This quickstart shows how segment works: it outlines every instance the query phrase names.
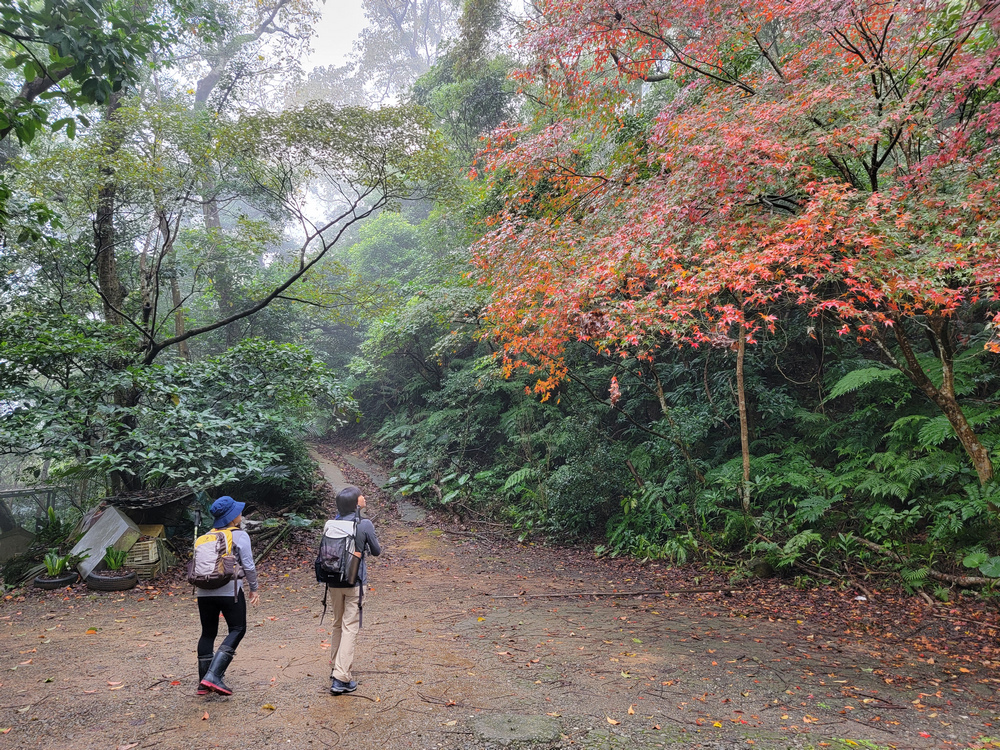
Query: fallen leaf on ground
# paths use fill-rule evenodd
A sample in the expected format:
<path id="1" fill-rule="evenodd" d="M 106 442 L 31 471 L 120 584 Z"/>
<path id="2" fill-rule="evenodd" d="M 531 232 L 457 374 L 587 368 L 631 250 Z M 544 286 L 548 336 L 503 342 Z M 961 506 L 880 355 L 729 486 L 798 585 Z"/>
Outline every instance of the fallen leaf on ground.
<path id="1" fill-rule="evenodd" d="M 276 708 L 273 704 L 267 703 L 262 705 L 262 709 L 269 710 L 276 710 Z"/>
<path id="2" fill-rule="evenodd" d="M 128 743 L 130 744 L 119 745 L 116 750 L 129 750 L 138 746 L 138 743 Z"/>
<path id="3" fill-rule="evenodd" d="M 630 705 L 627 712 L 630 715 L 634 715 L 635 711 L 634 710 L 634 705 Z"/>
<path id="4" fill-rule="evenodd" d="M 32 664 L 33 659 L 28 659 L 27 661 L 21 662 L 20 661 L 19 666 L 24 666 Z"/>
<path id="5" fill-rule="evenodd" d="M 207 711 L 205 711 L 202 717 L 202 720 L 206 720 L 206 722 L 209 718 L 209 712 Z"/>
<path id="6" fill-rule="evenodd" d="M 548 715 L 554 717 L 559 717 L 562 715 L 556 712 L 549 712 L 545 715 Z"/>
<path id="7" fill-rule="evenodd" d="M 122 685 L 122 681 L 109 681 L 106 683 L 110 686 Z"/>
<path id="8" fill-rule="evenodd" d="M 608 716 L 606 716 L 607 722 L 612 725 L 618 725 L 621 723 L 618 721 L 613 719 Z"/>
<path id="9" fill-rule="evenodd" d="M 458 723 L 457 722 L 456 720 L 453 720 L 446 722 L 442 725 L 447 726 L 454 726 Z"/>

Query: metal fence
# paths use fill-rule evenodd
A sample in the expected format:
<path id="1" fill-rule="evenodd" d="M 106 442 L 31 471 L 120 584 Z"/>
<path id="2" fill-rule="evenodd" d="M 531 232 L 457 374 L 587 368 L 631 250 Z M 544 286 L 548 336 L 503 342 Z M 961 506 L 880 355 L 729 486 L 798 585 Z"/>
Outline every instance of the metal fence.
<path id="1" fill-rule="evenodd" d="M 47 517 L 48 509 L 52 508 L 59 514 L 72 508 L 82 510 L 67 487 L 52 487 L 50 488 L 32 488 L 0 490 L 0 533 L 18 526 L 29 531 L 34 531 L 37 523 Z"/>

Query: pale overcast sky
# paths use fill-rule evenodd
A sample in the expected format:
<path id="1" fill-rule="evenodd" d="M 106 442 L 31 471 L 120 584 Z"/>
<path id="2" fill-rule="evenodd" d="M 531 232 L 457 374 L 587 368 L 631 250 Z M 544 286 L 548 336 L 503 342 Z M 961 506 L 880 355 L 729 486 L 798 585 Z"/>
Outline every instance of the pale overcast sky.
<path id="1" fill-rule="evenodd" d="M 322 7 L 322 17 L 315 27 L 316 34 L 312 41 L 312 51 L 304 61 L 304 66 L 307 70 L 317 66 L 342 65 L 365 24 L 361 0 L 327 0 Z"/>

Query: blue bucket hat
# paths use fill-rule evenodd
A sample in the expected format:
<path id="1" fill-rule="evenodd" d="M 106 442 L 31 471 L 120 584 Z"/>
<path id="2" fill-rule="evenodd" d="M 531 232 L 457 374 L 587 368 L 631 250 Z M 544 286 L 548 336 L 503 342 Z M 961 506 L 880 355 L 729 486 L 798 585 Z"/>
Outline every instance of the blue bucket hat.
<path id="1" fill-rule="evenodd" d="M 212 503 L 210 510 L 215 520 L 213 526 L 215 528 L 223 528 L 227 526 L 237 517 L 242 513 L 245 507 L 245 503 L 235 501 L 231 496 L 222 496 Z"/>

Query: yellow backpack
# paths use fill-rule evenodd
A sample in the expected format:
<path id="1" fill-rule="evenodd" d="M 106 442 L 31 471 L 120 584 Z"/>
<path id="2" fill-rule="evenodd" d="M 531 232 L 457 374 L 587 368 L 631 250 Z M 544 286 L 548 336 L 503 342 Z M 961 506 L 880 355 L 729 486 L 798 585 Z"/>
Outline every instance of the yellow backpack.
<path id="1" fill-rule="evenodd" d="M 223 529 L 214 529 L 200 536 L 195 540 L 193 554 L 187 565 L 187 581 L 196 587 L 209 590 L 219 588 L 230 582 L 244 577 L 242 568 L 233 552 L 232 528 L 227 527 Z"/>

